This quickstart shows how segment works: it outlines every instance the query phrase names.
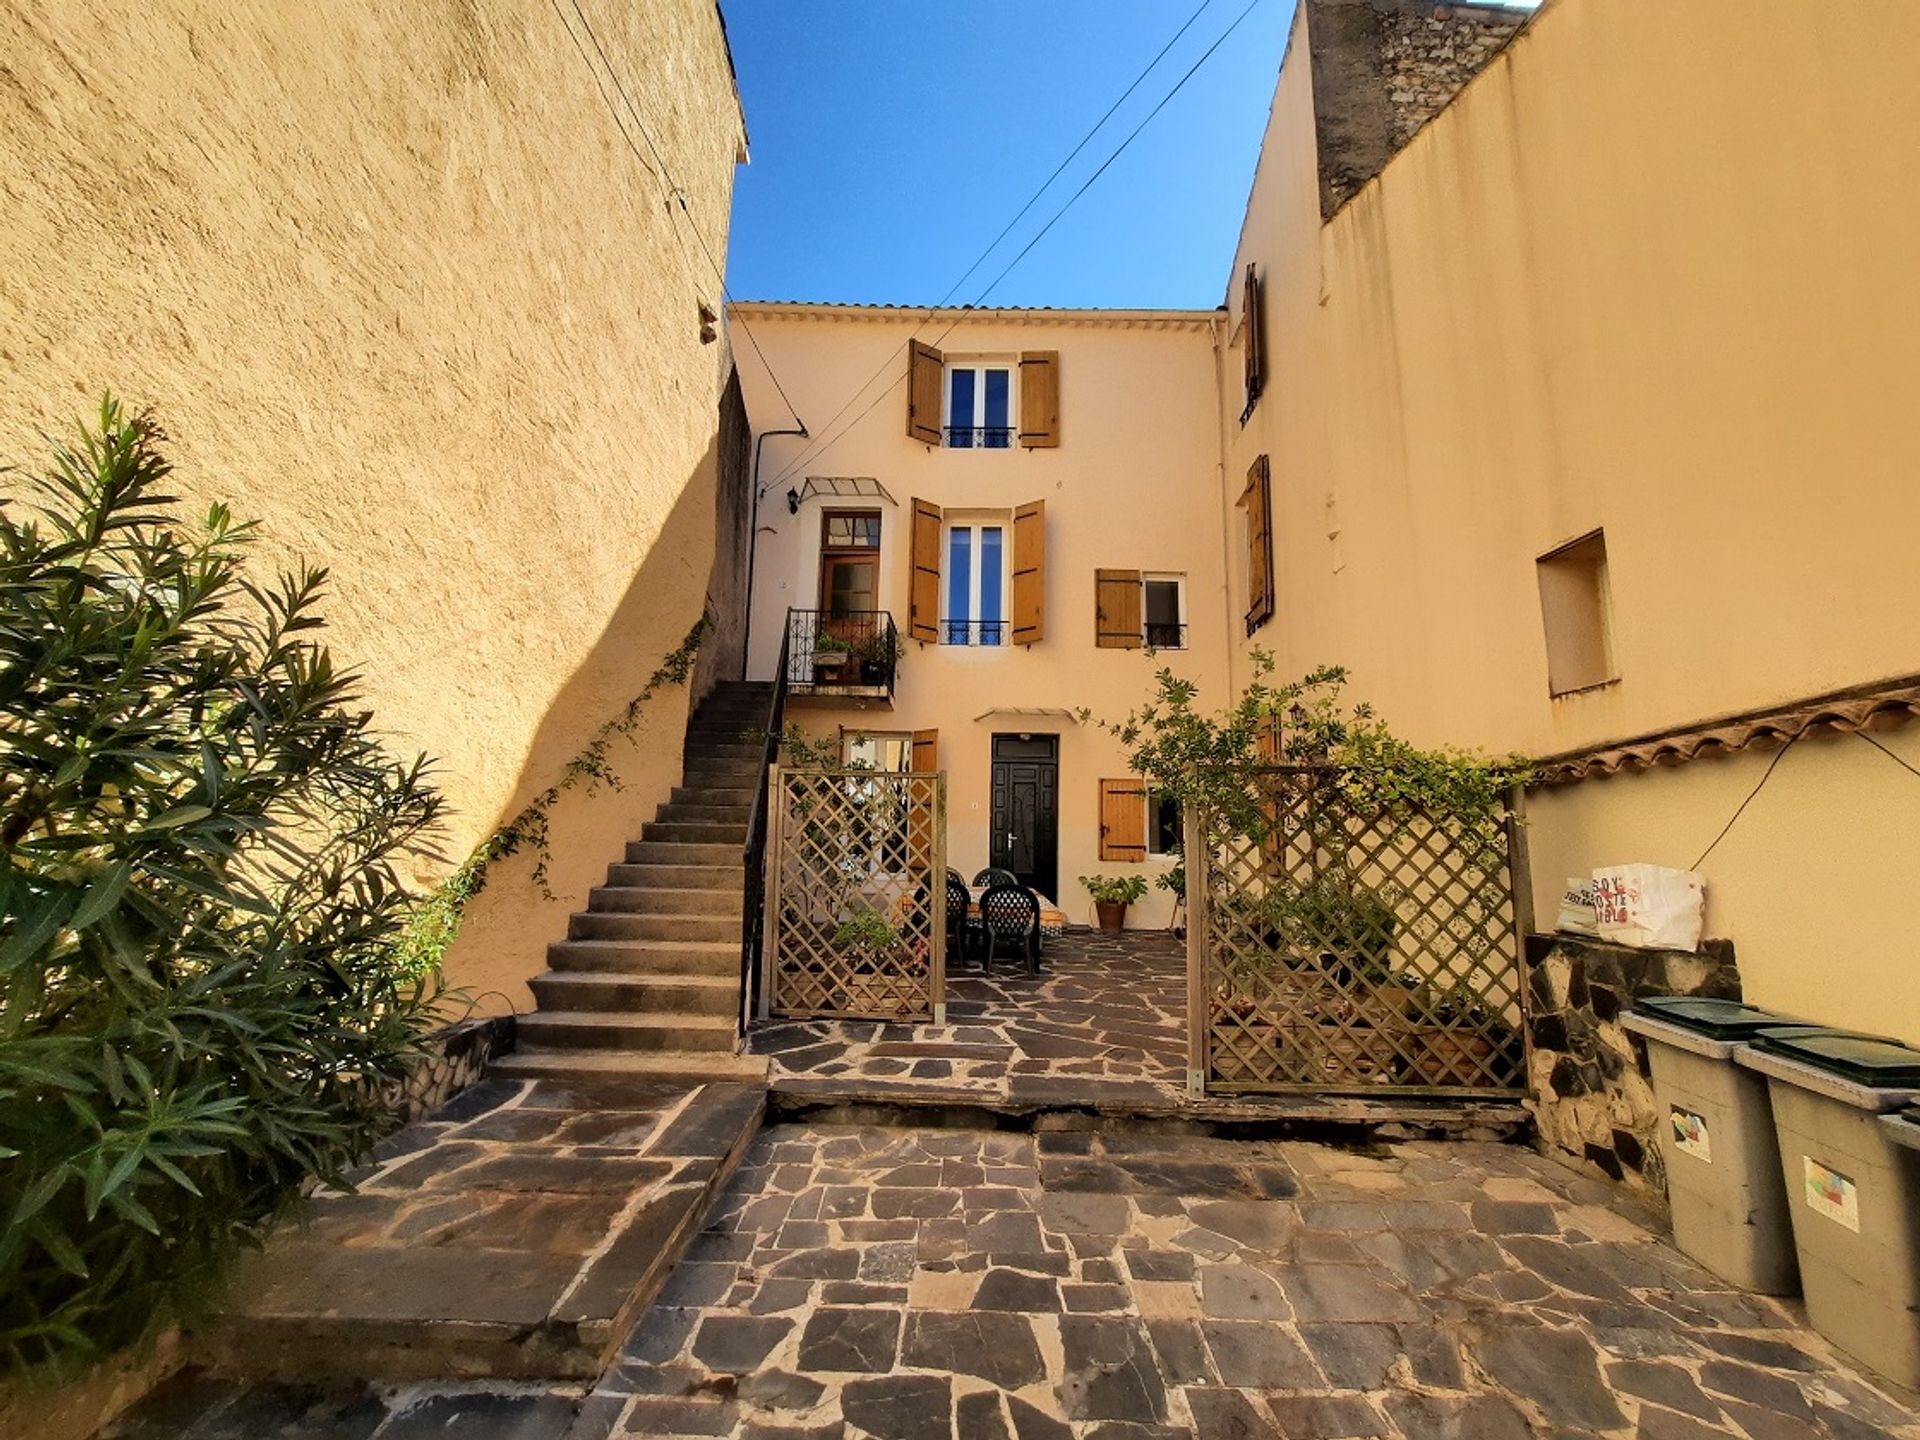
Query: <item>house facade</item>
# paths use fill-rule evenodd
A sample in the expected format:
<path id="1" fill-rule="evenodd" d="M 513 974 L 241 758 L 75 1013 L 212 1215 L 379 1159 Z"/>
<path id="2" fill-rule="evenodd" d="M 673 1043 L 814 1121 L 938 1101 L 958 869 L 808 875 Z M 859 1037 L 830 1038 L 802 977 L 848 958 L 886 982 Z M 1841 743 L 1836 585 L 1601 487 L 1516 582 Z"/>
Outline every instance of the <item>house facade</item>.
<path id="1" fill-rule="evenodd" d="M 748 678 L 772 679 L 786 645 L 790 720 L 853 763 L 946 771 L 949 863 L 969 877 L 990 865 L 1013 870 L 1078 923 L 1093 916 L 1081 875 L 1164 874 L 1176 826 L 1172 809 L 1129 775 L 1120 743 L 1100 727 L 1145 702 L 1161 666 L 1214 691 L 1225 682 L 1227 649 L 1215 459 L 1216 311 L 935 311 L 853 306 L 750 303 L 737 306 L 802 415 L 825 418 L 851 393 L 858 399 L 814 436 L 768 438 L 759 465 Z M 1173 897 L 1157 887 L 1133 908 L 1130 924 L 1165 924 Z M 742 366 L 750 415 L 775 404 L 758 363 Z"/>
<path id="2" fill-rule="evenodd" d="M 782 373 L 806 377 L 803 415 L 861 417 L 766 445 L 753 604 L 751 674 L 771 677 L 787 609 L 832 608 L 838 554 L 821 555 L 837 483 L 866 484 L 880 522 L 873 566 L 848 583 L 910 635 L 891 702 L 873 709 L 821 696 L 793 715 L 816 733 L 887 732 L 910 765 L 913 731 L 937 732 L 960 869 L 995 858 L 996 737 L 1030 730 L 1058 745 L 1060 876 L 1123 868 L 1103 855 L 1101 793 L 1121 760 L 1106 738 L 1053 712 L 1126 713 L 1161 660 L 1103 646 L 1100 613 L 1132 635 L 1131 576 L 1141 577 L 1141 634 L 1174 613 L 1153 577 L 1178 574 L 1189 650 L 1161 655 L 1222 704 L 1266 650 L 1286 676 L 1334 663 L 1407 739 L 1538 757 L 1542 781 L 1527 796 L 1534 912 L 1550 930 L 1565 880 L 1630 860 L 1701 870 L 1708 885 L 1707 934 L 1733 940 L 1748 997 L 1779 1009 L 1920 1040 L 1919 948 L 1901 902 L 1920 874 L 1920 726 L 1920 594 L 1910 582 L 1920 496 L 1905 474 L 1919 446 L 1920 279 L 1903 258 L 1920 216 L 1920 105 L 1895 59 L 1920 44 L 1920 12 L 1884 8 L 1856 27 L 1790 0 L 1692 6 L 1555 0 L 1536 13 L 1412 0 L 1306 0 L 1299 10 L 1217 319 L 743 305 Z M 1042 634 L 1022 645 L 1011 569 L 1002 610 L 953 589 L 979 545 L 1016 568 L 1020 514 L 1045 502 Z M 1022 360 L 1058 351 L 1056 434 L 1024 431 Z M 780 410 L 751 359 L 742 372 L 755 429 Z M 973 644 L 980 619 L 1014 626 L 1000 651 Z M 1088 910 L 1068 877 L 1057 896 L 1076 920 Z M 968 531 L 983 508 L 1003 530 Z M 920 369 L 915 340 L 942 352 Z"/>

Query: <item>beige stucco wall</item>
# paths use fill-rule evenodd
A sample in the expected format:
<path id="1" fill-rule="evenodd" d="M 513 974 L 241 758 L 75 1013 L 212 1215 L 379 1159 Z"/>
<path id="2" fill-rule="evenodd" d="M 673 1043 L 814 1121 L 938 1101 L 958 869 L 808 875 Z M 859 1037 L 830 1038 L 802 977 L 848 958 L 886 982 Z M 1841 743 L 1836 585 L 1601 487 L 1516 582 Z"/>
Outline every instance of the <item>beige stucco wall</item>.
<path id="1" fill-rule="evenodd" d="M 333 568 L 329 637 L 337 656 L 365 672 L 365 697 L 397 749 L 432 753 L 455 812 L 444 846 L 455 861 L 527 801 L 633 693 L 699 614 L 713 548 L 713 438 L 727 345 L 699 343 L 697 306 L 720 308 L 720 288 L 688 225 L 724 260 L 732 182 L 745 133 L 712 0 L 588 6 L 589 17 L 689 206 L 681 219 L 621 137 L 559 15 L 542 0 L 436 0 L 400 7 L 237 0 L 158 0 L 133 12 L 108 0 L 3 1 L 0 30 L 0 457 L 37 465 L 40 430 L 64 428 L 105 387 L 162 415 L 184 493 L 263 521 L 266 557 L 302 556 Z M 672 782 L 685 694 L 672 691 L 653 705 L 638 745 L 615 753 L 628 788 L 558 812 L 552 904 L 528 887 L 524 862 L 501 866 L 449 962 L 453 980 L 523 1006 L 545 942 Z"/>
<path id="2" fill-rule="evenodd" d="M 1235 383 L 1223 395 L 1226 505 L 1255 453 L 1272 455 L 1278 615 L 1252 642 L 1276 651 L 1286 672 L 1337 661 L 1409 738 L 1550 753 L 1920 670 L 1920 592 L 1911 581 L 1920 497 L 1908 471 L 1920 442 L 1920 275 L 1908 260 L 1920 216 L 1920 101 L 1906 60 L 1920 47 L 1920 8 L 1892 2 L 1840 9 L 1785 0 L 1551 0 L 1528 29 L 1323 229 L 1317 211 L 1311 88 L 1297 19 L 1234 269 L 1233 322 L 1243 264 L 1256 258 L 1267 276 L 1272 379 L 1244 430 Z M 1920 992 L 1897 977 L 1913 949 L 1900 899 L 1920 872 L 1920 836 L 1890 822 L 1914 781 L 1856 739 L 1790 756 L 1754 816 L 1707 862 L 1712 932 L 1733 935 L 1755 997 L 1920 1036 Z M 1574 870 L 1616 860 L 1690 863 L 1757 777 L 1747 759 L 1549 792 L 1535 806 L 1533 855 L 1543 891 Z M 1597 526 L 1607 533 L 1617 685 L 1556 701 L 1548 693 L 1534 557 Z M 1796 862 L 1827 883 L 1789 891 L 1779 884 Z M 1234 546 L 1234 597 L 1245 604 L 1244 564 Z"/>
<path id="3" fill-rule="evenodd" d="M 1226 677 L 1220 518 L 1215 501 L 1214 317 L 1201 312 L 1140 317 L 988 316 L 963 320 L 939 341 L 947 356 L 1060 352 L 1062 443 L 1054 449 L 956 450 L 926 447 L 906 437 L 904 382 L 785 479 L 781 472 L 807 452 L 807 441 L 769 439 L 761 479 L 770 491 L 759 508 L 750 672 L 770 678 L 787 608 L 816 608 L 822 498 L 809 498 L 796 516 L 788 514 L 785 491 L 812 476 L 873 477 L 898 502 L 833 502 L 832 508 L 878 508 L 883 517 L 880 594 L 900 626 L 906 625 L 910 501 L 916 496 L 949 509 L 1004 511 L 1033 499 L 1047 502 L 1046 639 L 1030 647 L 910 646 L 901 665 L 892 712 L 795 705 L 790 716 L 811 732 L 940 730 L 940 766 L 948 773 L 949 861 L 969 877 L 989 862 L 991 735 L 1027 733 L 1059 735 L 1059 895 L 1069 919 L 1092 923 L 1092 906 L 1078 876 L 1162 873 L 1167 861 L 1126 864 L 1098 857 L 1098 780 L 1128 775 L 1123 748 L 1110 735 L 1067 717 L 988 714 L 997 709 L 1090 710 L 1114 721 L 1149 698 L 1154 670 L 1163 664 L 1219 697 Z M 800 412 L 819 435 L 832 434 L 825 422 L 877 371 L 886 370 L 847 413 L 849 418 L 905 370 L 904 344 L 920 314 L 741 306 Z M 1099 650 L 1094 643 L 1094 573 L 1100 567 L 1186 574 L 1190 647 L 1184 651 Z M 756 430 L 779 425 L 784 411 L 754 356 L 742 353 L 741 372 Z M 1166 892 L 1152 889 L 1129 913 L 1130 927 L 1164 925 L 1172 907 Z M 923 341 L 948 332 L 949 316 L 921 327 Z"/>

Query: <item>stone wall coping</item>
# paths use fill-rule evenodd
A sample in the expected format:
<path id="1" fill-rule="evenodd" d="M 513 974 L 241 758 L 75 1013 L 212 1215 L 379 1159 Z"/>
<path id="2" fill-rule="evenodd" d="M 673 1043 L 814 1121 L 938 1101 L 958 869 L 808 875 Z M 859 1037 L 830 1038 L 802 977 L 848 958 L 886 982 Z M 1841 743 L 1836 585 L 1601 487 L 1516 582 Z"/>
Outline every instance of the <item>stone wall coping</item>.
<path id="1" fill-rule="evenodd" d="M 1920 1151 L 1920 1123 L 1908 1118 L 1902 1114 L 1886 1114 L 1881 1117 L 1881 1123 L 1889 1132 L 1890 1137 L 1896 1145 Z"/>
<path id="2" fill-rule="evenodd" d="M 1628 1031 L 1692 1054 L 1712 1059 L 1730 1059 L 1743 1047 L 1743 1042 L 1718 1039 L 1633 1011 L 1621 1014 L 1620 1023 Z"/>
<path id="3" fill-rule="evenodd" d="M 1799 1088 L 1872 1113 L 1893 1111 L 1920 1099 L 1920 1091 L 1904 1089 L 1881 1089 L 1862 1085 L 1801 1062 L 1741 1045 L 1733 1058 L 1736 1064 L 1768 1076 L 1769 1080 L 1793 1085 Z"/>

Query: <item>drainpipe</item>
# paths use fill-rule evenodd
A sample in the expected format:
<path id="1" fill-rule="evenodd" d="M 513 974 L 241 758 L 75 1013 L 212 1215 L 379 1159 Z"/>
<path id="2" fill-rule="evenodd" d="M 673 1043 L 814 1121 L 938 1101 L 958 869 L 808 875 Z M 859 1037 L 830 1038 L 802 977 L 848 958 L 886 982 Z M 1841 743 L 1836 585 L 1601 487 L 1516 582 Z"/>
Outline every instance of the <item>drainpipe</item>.
<path id="1" fill-rule="evenodd" d="M 762 450 L 766 438 L 777 436 L 793 436 L 810 438 L 809 431 L 796 415 L 797 428 L 762 431 L 756 439 L 750 487 L 752 496 L 749 521 L 750 526 L 747 580 L 745 598 L 745 627 L 740 679 L 744 681 L 747 677 L 751 643 L 752 608 L 755 559 L 757 544 L 759 506 L 764 498 L 759 479 Z"/>

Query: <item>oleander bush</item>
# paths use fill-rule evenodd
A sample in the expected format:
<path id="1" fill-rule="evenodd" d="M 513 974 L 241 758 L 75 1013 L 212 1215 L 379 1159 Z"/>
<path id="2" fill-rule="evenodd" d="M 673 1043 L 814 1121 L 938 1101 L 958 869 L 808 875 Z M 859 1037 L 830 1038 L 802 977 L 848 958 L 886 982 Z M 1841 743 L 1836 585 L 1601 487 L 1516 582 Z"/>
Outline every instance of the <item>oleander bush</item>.
<path id="1" fill-rule="evenodd" d="M 216 505 L 195 523 L 168 489 L 163 433 L 149 416 L 129 416 L 109 397 L 75 444 L 58 447 L 44 479 L 0 483 L 0 1359 L 0 1371 L 59 1371 L 139 1340 L 194 1309 L 238 1247 L 257 1240 L 310 1179 L 338 1183 L 387 1121 L 386 1091 L 405 1076 L 439 1014 L 436 984 L 394 948 L 411 906 L 396 862 L 426 848 L 442 807 L 423 762 L 391 759 L 376 739 L 350 674 L 337 670 L 317 636 L 325 571 L 309 568 L 260 583 L 246 569 L 253 532 Z"/>

